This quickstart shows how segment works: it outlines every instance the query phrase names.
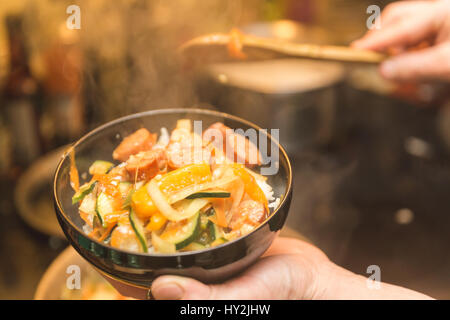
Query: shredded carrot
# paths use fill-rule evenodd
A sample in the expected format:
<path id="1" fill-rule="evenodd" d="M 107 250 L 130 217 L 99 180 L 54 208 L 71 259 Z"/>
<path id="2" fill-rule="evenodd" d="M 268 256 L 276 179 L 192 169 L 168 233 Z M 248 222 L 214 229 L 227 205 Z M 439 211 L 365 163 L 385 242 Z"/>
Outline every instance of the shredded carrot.
<path id="1" fill-rule="evenodd" d="M 216 224 L 222 227 L 227 227 L 228 225 L 225 212 L 225 199 L 219 198 L 215 199 L 214 200 L 213 206 L 215 211 Z"/>
<path id="2" fill-rule="evenodd" d="M 89 218 L 90 214 L 87 213 L 80 210 L 79 213 L 80 213 L 80 217 L 84 220 L 86 224 L 90 226 L 91 228 L 93 227 L 92 222 Z"/>
<path id="3" fill-rule="evenodd" d="M 77 192 L 79 189 L 79 175 L 78 171 L 76 167 L 75 158 L 75 152 L 73 146 L 70 151 L 70 183 L 72 188 Z"/>
<path id="4" fill-rule="evenodd" d="M 114 228 L 115 224 L 110 224 L 112 225 L 109 225 L 107 229 L 103 234 L 102 236 L 98 238 L 98 241 L 102 241 L 105 240 L 113 228 Z"/>
<path id="5" fill-rule="evenodd" d="M 242 41 L 243 37 L 243 35 L 238 29 L 234 28 L 230 31 L 230 40 L 229 40 L 227 48 L 228 48 L 228 53 L 230 57 L 243 60 L 247 58 L 247 55 L 242 51 L 243 47 Z"/>
<path id="6" fill-rule="evenodd" d="M 94 228 L 91 233 L 90 232 L 88 236 L 91 237 L 92 237 L 96 238 L 96 234 L 99 232 L 99 228 Z"/>

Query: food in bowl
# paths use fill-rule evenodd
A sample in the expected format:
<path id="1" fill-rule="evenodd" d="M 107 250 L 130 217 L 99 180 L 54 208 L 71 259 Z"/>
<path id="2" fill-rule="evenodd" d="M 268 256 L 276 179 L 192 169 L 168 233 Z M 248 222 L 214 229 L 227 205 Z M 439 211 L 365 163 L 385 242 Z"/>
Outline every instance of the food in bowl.
<path id="1" fill-rule="evenodd" d="M 79 213 L 85 224 L 83 229 L 90 237 L 116 248 L 133 252 L 154 253 L 174 253 L 182 251 L 195 251 L 217 246 L 250 233 L 261 224 L 278 205 L 281 200 L 273 198 L 273 191 L 266 178 L 251 169 L 261 165 L 262 157 L 256 145 L 244 136 L 236 133 L 219 121 L 212 125 L 200 135 L 192 130 L 192 120 L 180 119 L 171 133 L 163 127 L 159 136 L 143 127 L 124 138 L 112 153 L 113 162 L 100 159 L 93 162 L 89 168 L 90 181 L 80 186 L 73 150 L 71 154 L 70 183 L 75 192 L 72 198 L 72 204 L 77 204 Z"/>

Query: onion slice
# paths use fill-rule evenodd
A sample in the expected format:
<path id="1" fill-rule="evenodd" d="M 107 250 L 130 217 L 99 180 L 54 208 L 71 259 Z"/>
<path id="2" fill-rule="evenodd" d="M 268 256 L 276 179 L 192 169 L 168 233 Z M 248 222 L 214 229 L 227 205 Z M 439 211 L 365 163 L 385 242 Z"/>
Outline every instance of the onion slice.
<path id="1" fill-rule="evenodd" d="M 157 180 L 153 179 L 147 186 L 147 190 L 153 202 L 158 209 L 168 220 L 176 222 L 186 219 L 190 218 L 206 205 L 210 202 L 206 199 L 201 198 L 192 200 L 185 200 L 182 202 L 175 204 L 176 207 L 180 209 L 180 210 L 175 209 L 166 198 L 159 188 L 157 184 Z"/>
<path id="2" fill-rule="evenodd" d="M 200 184 L 195 184 L 169 196 L 168 201 L 170 203 L 174 203 L 178 201 L 182 200 L 191 195 L 198 192 L 208 189 L 219 188 L 232 182 L 239 178 L 234 175 L 230 175 L 216 180 Z M 150 193 L 150 189 L 149 191 L 150 183 L 148 187 L 149 195 Z"/>

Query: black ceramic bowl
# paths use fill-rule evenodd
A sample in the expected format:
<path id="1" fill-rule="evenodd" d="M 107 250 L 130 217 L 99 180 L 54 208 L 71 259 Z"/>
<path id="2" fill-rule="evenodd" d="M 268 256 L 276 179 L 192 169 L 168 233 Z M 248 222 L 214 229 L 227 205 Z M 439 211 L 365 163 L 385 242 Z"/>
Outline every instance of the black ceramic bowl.
<path id="1" fill-rule="evenodd" d="M 78 213 L 78 206 L 71 204 L 72 191 L 69 181 L 70 159 L 68 152 L 63 156 L 56 170 L 54 182 L 54 190 L 55 208 L 58 220 L 71 245 L 88 261 L 101 272 L 117 281 L 143 288 L 148 288 L 154 278 L 163 274 L 174 274 L 193 277 L 207 283 L 221 281 L 245 269 L 266 251 L 283 225 L 287 216 L 291 200 L 292 188 L 292 174 L 290 162 L 283 148 L 268 134 L 258 137 L 272 143 L 279 149 L 279 169 L 277 173 L 268 177 L 268 182 L 273 188 L 275 197 L 281 197 L 280 204 L 268 218 L 252 232 L 242 237 L 219 246 L 200 251 L 184 252 L 173 254 L 147 254 L 124 251 L 112 247 L 88 237 L 82 230 L 83 222 Z M 202 121 L 204 131 L 210 124 L 219 121 L 234 129 L 260 129 L 256 125 L 234 116 L 214 111 L 197 109 L 164 109 L 145 112 L 124 117 L 108 123 L 87 134 L 74 144 L 77 165 L 81 178 L 93 161 L 98 159 L 111 160 L 112 151 L 120 142 L 122 138 L 140 128 L 145 127 L 151 131 L 159 133 L 161 127 L 166 127 L 169 131 L 174 128 L 177 120 L 184 118 Z"/>

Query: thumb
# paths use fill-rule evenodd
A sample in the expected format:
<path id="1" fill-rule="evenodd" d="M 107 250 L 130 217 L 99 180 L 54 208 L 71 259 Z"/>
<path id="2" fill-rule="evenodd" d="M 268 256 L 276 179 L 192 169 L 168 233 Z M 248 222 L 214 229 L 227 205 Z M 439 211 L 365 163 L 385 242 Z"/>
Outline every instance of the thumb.
<path id="1" fill-rule="evenodd" d="M 208 285 L 193 279 L 177 276 L 161 276 L 154 281 L 151 288 L 152 295 L 157 299 L 190 299 L 194 300 L 198 299 L 205 300 L 211 299 L 218 300 L 228 300 L 237 299 L 241 300 L 252 299 L 288 299 L 292 298 L 293 289 L 297 287 L 297 280 L 289 266 L 292 264 L 289 257 L 276 256 L 263 258 L 255 265 L 239 276 L 220 284 Z"/>
<path id="2" fill-rule="evenodd" d="M 380 73 L 386 78 L 392 80 L 412 80 L 435 79 L 450 80 L 450 61 L 448 58 L 450 55 L 450 43 L 446 43 L 418 51 L 404 53 L 390 59 L 380 65 Z"/>
<path id="3" fill-rule="evenodd" d="M 272 298 L 269 293 L 265 293 L 261 294 L 261 288 L 258 289 L 258 284 L 252 284 L 251 279 L 239 278 L 239 280 L 232 280 L 223 284 L 211 285 L 207 285 L 194 279 L 177 276 L 162 276 L 155 280 L 152 285 L 151 290 L 153 297 L 158 300 L 226 300 L 237 299 L 241 300 L 250 299 L 270 299 Z M 254 296 L 256 292 L 257 297 Z"/>

